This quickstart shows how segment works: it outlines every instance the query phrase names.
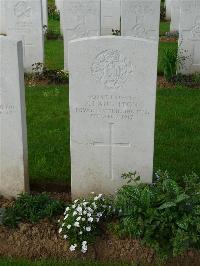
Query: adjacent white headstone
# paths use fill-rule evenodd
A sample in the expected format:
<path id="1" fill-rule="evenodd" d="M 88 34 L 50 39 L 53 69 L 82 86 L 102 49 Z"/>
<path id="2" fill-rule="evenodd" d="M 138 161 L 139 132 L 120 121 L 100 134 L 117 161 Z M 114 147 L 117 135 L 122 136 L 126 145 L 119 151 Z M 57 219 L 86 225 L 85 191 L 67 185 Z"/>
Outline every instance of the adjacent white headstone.
<path id="1" fill-rule="evenodd" d="M 172 0 L 171 3 L 171 16 L 170 31 L 177 31 L 179 30 L 180 14 L 180 4 L 181 0 Z"/>
<path id="2" fill-rule="evenodd" d="M 200 73 L 200 0 L 195 0 L 185 1 L 185 0 L 181 2 L 180 28 L 179 29 L 180 38 L 179 36 L 179 49 L 180 67 L 179 71 L 183 74 L 191 74 L 196 72 Z"/>
<path id="3" fill-rule="evenodd" d="M 68 70 L 68 45 L 69 41 L 79 38 L 94 36 L 100 35 L 100 0 L 65 0 L 63 5 L 64 19 L 63 23 L 64 45 L 64 66 L 65 70 Z"/>
<path id="4" fill-rule="evenodd" d="M 72 198 L 89 195 L 90 192 L 111 194 L 125 182 L 121 178 L 122 174 L 131 171 L 136 171 L 141 177 L 141 181 L 149 183 L 152 181 L 154 138 L 154 124 L 156 92 L 157 64 L 157 42 L 151 40 L 147 40 L 129 37 L 125 37 L 105 36 L 79 39 L 70 42 L 69 47 L 70 96 L 71 151 L 71 167 L 72 173 L 71 180 Z"/>
<path id="5" fill-rule="evenodd" d="M 101 0 L 101 35 L 113 35 L 113 34 L 112 30 L 116 30 L 120 31 L 120 23 L 121 9 L 121 0 Z"/>
<path id="6" fill-rule="evenodd" d="M 42 0 L 42 5 L 43 15 L 42 13 L 43 17 L 43 24 L 44 26 L 48 26 L 48 1 L 46 0 Z"/>
<path id="7" fill-rule="evenodd" d="M 124 36 L 131 36 L 141 38 L 158 40 L 159 36 L 160 11 L 160 0 L 122 0 L 121 5 L 121 35 Z"/>
<path id="8" fill-rule="evenodd" d="M 172 0 L 165 0 L 166 14 L 166 20 L 171 20 L 171 4 Z"/>
<path id="9" fill-rule="evenodd" d="M 6 22 L 5 7 L 5 1 L 7 0 L 0 0 L 0 35 L 5 34 L 6 34 Z"/>
<path id="10" fill-rule="evenodd" d="M 0 195 L 6 196 L 12 196 L 16 197 L 19 193 L 28 192 L 29 187 L 28 180 L 28 170 L 27 149 L 26 118 L 25 101 L 23 61 L 22 41 L 15 41 L 7 37 L 0 36 Z"/>
<path id="11" fill-rule="evenodd" d="M 6 31 L 7 35 L 19 40 L 23 40 L 24 60 L 24 67 L 26 72 L 32 72 L 32 64 L 40 62 L 43 63 L 44 59 L 44 42 L 43 33 L 42 10 L 42 5 L 41 0 L 14 0 L 10 1 L 6 1 Z"/>

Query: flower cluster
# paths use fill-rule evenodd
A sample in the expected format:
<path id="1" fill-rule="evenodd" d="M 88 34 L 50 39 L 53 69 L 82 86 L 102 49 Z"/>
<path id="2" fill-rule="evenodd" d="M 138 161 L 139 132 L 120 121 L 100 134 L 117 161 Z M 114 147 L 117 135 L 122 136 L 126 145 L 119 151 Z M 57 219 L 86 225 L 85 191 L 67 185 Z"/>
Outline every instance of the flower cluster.
<path id="1" fill-rule="evenodd" d="M 82 199 L 77 199 L 73 202 L 71 206 L 66 207 L 63 220 L 58 221 L 60 225 L 59 233 L 62 234 L 64 239 L 68 239 L 71 245 L 70 247 L 70 251 L 74 251 L 79 247 L 83 253 L 87 253 L 88 245 L 93 242 L 98 232 L 97 224 L 104 218 L 112 212 L 112 207 L 108 203 L 108 201 L 104 198 L 102 194 L 97 195 L 99 196 L 93 196 L 90 200 Z"/>

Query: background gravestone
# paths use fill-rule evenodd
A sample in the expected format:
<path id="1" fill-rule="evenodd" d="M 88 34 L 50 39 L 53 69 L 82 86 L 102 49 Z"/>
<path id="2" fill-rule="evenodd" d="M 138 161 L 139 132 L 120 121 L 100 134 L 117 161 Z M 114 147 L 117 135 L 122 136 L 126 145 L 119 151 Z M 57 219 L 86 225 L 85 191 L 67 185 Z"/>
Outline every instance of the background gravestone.
<path id="1" fill-rule="evenodd" d="M 0 112 L 0 188 L 0 195 L 6 196 L 13 196 L 15 197 L 20 193 L 28 191 L 28 171 L 27 148 L 26 119 L 25 98 L 23 70 L 23 56 L 22 43 L 21 41 L 17 42 L 7 37 L 0 36 Z"/>
<path id="2" fill-rule="evenodd" d="M 42 10 L 42 4 L 41 0 L 26 0 L 22 1 L 18 0 L 14 0 L 10 1 L 6 1 L 6 31 L 7 35 L 19 40 L 23 40 L 24 62 L 24 67 L 26 72 L 32 72 L 32 64 L 40 62 L 43 63 L 44 59 L 44 44 L 43 33 Z"/>
<path id="3" fill-rule="evenodd" d="M 167 20 L 171 20 L 171 4 L 172 0 L 165 0 L 166 14 L 166 18 Z"/>
<path id="4" fill-rule="evenodd" d="M 139 0 L 141 1 L 135 0 L 122 0 L 121 5 L 121 10 L 122 8 L 121 15 L 121 30 L 122 36 L 131 36 L 141 38 L 158 40 L 159 36 L 160 9 L 160 0 Z"/>
<path id="5" fill-rule="evenodd" d="M 200 72 L 200 0 L 193 0 L 189 1 L 182 1 L 181 3 L 180 22 L 179 35 L 180 33 L 179 42 L 179 49 L 180 63 L 180 67 L 179 71 L 183 74 L 192 74 L 196 72 Z"/>
<path id="6" fill-rule="evenodd" d="M 179 30 L 180 14 L 180 6 L 181 0 L 172 0 L 171 3 L 171 16 L 170 31 L 177 31 Z"/>
<path id="7" fill-rule="evenodd" d="M 5 34 L 6 32 L 6 26 L 5 22 L 6 24 L 5 19 L 6 19 L 5 14 L 5 1 L 7 0 L 0 0 L 0 34 Z"/>
<path id="8" fill-rule="evenodd" d="M 64 66 L 65 70 L 68 70 L 68 41 L 75 39 L 80 38 L 100 35 L 100 0 L 65 0 L 63 5 L 64 19 L 63 23 L 64 45 Z"/>
<path id="9" fill-rule="evenodd" d="M 112 30 L 116 30 L 120 31 L 120 25 L 121 7 L 121 0 L 101 0 L 101 35 L 113 35 Z"/>
<path id="10" fill-rule="evenodd" d="M 69 51 L 70 93 L 70 114 L 71 136 L 71 180 L 72 198 L 88 195 L 92 190 L 96 193 L 104 193 L 108 194 L 112 193 L 123 184 L 121 176 L 124 172 L 135 171 L 141 176 L 141 181 L 150 183 L 152 180 L 153 160 L 154 138 L 154 126 L 156 91 L 157 65 L 157 42 L 129 37 L 123 37 L 108 36 L 104 37 L 98 37 L 86 38 L 70 42 Z"/>
<path id="11" fill-rule="evenodd" d="M 42 6 L 43 14 L 42 12 L 43 18 L 43 25 L 49 26 L 48 25 L 48 0 L 42 0 Z"/>

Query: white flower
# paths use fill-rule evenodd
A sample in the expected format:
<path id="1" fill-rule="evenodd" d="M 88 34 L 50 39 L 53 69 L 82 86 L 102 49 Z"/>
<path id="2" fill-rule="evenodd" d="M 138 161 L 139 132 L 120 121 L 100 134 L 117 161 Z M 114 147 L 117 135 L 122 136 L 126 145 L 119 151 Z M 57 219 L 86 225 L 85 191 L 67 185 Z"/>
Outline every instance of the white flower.
<path id="1" fill-rule="evenodd" d="M 88 203 L 89 202 L 84 202 L 83 204 L 84 208 Z"/>
<path id="2" fill-rule="evenodd" d="M 65 215 L 64 220 L 66 220 L 67 219 L 69 215 L 67 213 L 66 216 Z"/>
<path id="3" fill-rule="evenodd" d="M 87 220 L 83 217 L 82 220 L 83 221 Z"/>
<path id="4" fill-rule="evenodd" d="M 89 225 L 87 228 L 86 226 L 86 231 L 89 232 L 91 231 L 91 227 Z"/>
<path id="5" fill-rule="evenodd" d="M 78 199 L 74 200 L 74 203 L 77 203 L 78 201 Z"/>
<path id="6" fill-rule="evenodd" d="M 96 218 L 96 220 L 98 223 L 100 219 L 98 218 Z"/>
<path id="7" fill-rule="evenodd" d="M 87 213 L 87 216 L 90 217 L 91 217 L 91 213 Z"/>
<path id="8" fill-rule="evenodd" d="M 83 241 L 82 244 L 82 250 L 81 248 L 82 253 L 86 253 L 87 251 L 87 241 Z"/>
<path id="9" fill-rule="evenodd" d="M 89 222 L 93 222 L 94 219 L 91 217 L 89 217 L 88 220 Z"/>
<path id="10" fill-rule="evenodd" d="M 91 192 L 91 194 L 94 194 L 94 192 Z"/>
<path id="11" fill-rule="evenodd" d="M 95 198 L 94 196 L 94 201 L 97 201 L 99 199 L 97 195 Z"/>
<path id="12" fill-rule="evenodd" d="M 86 215 L 88 213 L 85 211 L 83 211 L 83 214 Z"/>
<path id="13" fill-rule="evenodd" d="M 83 245 L 87 245 L 87 241 L 83 241 L 82 244 Z"/>
<path id="14" fill-rule="evenodd" d="M 77 246 L 76 244 L 70 246 L 70 251 L 75 251 L 75 250 Z"/>
<path id="15" fill-rule="evenodd" d="M 81 231 L 80 230 L 79 235 L 82 235 L 84 233 Z"/>
<path id="16" fill-rule="evenodd" d="M 70 223 L 68 226 L 67 224 L 67 229 L 70 229 L 71 227 Z"/>
<path id="17" fill-rule="evenodd" d="M 60 219 L 59 218 L 58 223 L 60 223 Z"/>
<path id="18" fill-rule="evenodd" d="M 73 203 L 72 208 L 75 209 L 76 207 L 75 203 L 74 205 Z"/>
<path id="19" fill-rule="evenodd" d="M 102 216 L 102 213 L 98 212 L 100 213 L 97 213 L 97 216 L 100 217 Z"/>
<path id="20" fill-rule="evenodd" d="M 77 217 L 76 221 L 80 221 L 81 219 L 80 215 L 79 217 Z"/>
<path id="21" fill-rule="evenodd" d="M 67 235 L 64 235 L 64 239 L 67 239 Z"/>
<path id="22" fill-rule="evenodd" d="M 65 223 L 62 223 L 62 227 L 66 226 L 65 225 Z"/>
<path id="23" fill-rule="evenodd" d="M 77 215 L 77 212 L 75 210 L 73 213 L 73 216 Z"/>
<path id="24" fill-rule="evenodd" d="M 82 208 L 83 207 L 79 206 L 75 209 L 80 213 L 82 213 Z"/>
<path id="25" fill-rule="evenodd" d="M 62 231 L 62 228 L 59 229 L 59 235 Z"/>
<path id="26" fill-rule="evenodd" d="M 88 207 L 87 209 L 89 212 L 93 212 L 92 208 Z"/>
<path id="27" fill-rule="evenodd" d="M 92 203 L 92 204 L 95 210 L 97 207 L 97 206 L 95 202 Z"/>
<path id="28" fill-rule="evenodd" d="M 64 210 L 67 212 L 71 209 L 68 207 Z"/>
<path id="29" fill-rule="evenodd" d="M 74 225 L 76 227 L 80 227 L 79 222 L 75 222 Z"/>

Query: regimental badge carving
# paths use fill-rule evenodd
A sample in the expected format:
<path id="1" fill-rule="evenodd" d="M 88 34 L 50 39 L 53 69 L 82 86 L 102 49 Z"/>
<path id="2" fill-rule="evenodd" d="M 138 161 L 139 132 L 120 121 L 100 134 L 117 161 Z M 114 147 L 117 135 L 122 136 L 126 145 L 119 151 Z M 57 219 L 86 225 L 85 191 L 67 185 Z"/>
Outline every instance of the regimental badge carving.
<path id="1" fill-rule="evenodd" d="M 130 11 L 134 13 L 138 16 L 143 16 L 147 14 L 152 14 L 154 10 L 153 4 L 152 2 L 150 3 L 146 2 L 148 3 L 142 3 L 138 2 L 133 5 L 131 5 Z"/>
<path id="2" fill-rule="evenodd" d="M 142 37 L 147 37 L 148 34 L 146 30 L 144 25 L 142 24 L 137 24 L 133 26 L 131 30 L 131 36 Z"/>
<path id="3" fill-rule="evenodd" d="M 78 15 L 79 17 L 79 15 L 83 16 L 92 15 L 96 15 L 97 11 L 97 10 L 94 6 L 94 1 L 89 1 L 87 2 L 79 0 L 80 1 L 73 1 L 69 2 L 69 9 L 71 13 L 77 16 Z"/>
<path id="4" fill-rule="evenodd" d="M 31 7 L 29 7 L 28 3 L 24 1 L 20 1 L 15 5 L 14 10 L 14 15 L 19 18 L 26 18 L 30 17 L 31 13 Z"/>
<path id="5" fill-rule="evenodd" d="M 197 39 L 200 40 L 200 16 L 197 16 L 195 20 L 194 26 L 193 26 L 191 31 L 192 37 L 193 39 Z"/>
<path id="6" fill-rule="evenodd" d="M 91 72 L 94 77 L 99 81 L 104 84 L 107 88 L 112 89 L 117 89 L 122 86 L 125 81 L 129 78 L 129 76 L 133 74 L 133 66 L 129 59 L 124 56 L 117 50 L 104 50 L 96 56 L 93 63 L 91 67 Z"/>

